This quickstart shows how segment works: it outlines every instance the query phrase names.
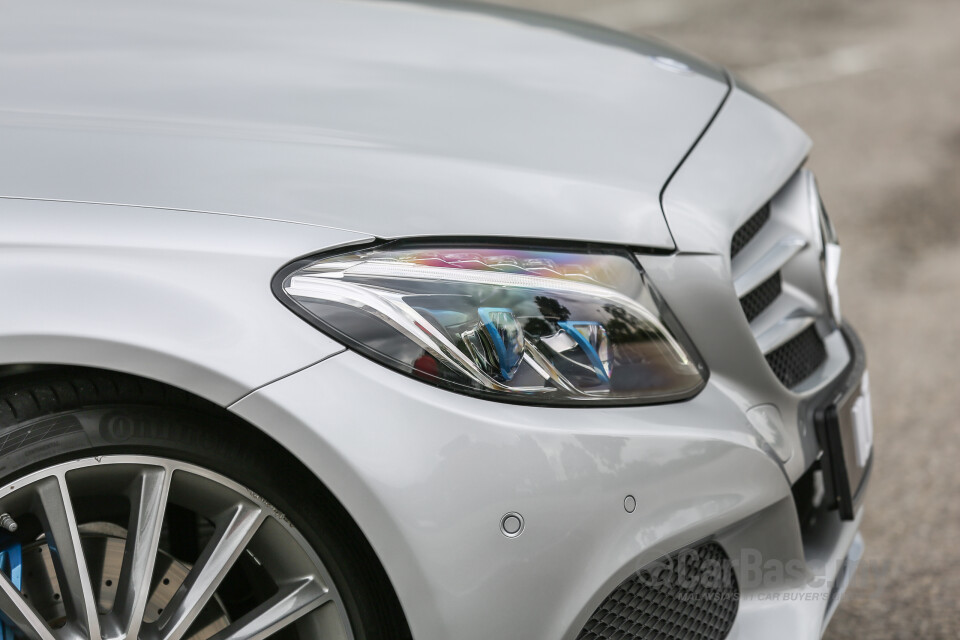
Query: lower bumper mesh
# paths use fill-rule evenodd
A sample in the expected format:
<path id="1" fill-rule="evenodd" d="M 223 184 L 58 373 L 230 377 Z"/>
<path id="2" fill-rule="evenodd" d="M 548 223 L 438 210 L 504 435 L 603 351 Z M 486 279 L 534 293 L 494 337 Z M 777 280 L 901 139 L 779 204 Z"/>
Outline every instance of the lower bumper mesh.
<path id="1" fill-rule="evenodd" d="M 686 550 L 657 562 L 628 578 L 600 605 L 578 636 L 578 640 L 724 640 L 731 629 L 738 610 L 739 589 L 730 560 L 725 551 L 717 543 L 709 543 Z"/>

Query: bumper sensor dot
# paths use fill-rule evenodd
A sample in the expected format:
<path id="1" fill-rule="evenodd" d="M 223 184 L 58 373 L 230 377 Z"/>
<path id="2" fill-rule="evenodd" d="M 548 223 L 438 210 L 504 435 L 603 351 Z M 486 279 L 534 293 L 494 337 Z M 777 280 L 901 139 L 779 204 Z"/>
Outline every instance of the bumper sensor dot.
<path id="1" fill-rule="evenodd" d="M 500 525 L 501 533 L 508 538 L 513 538 L 517 537 L 523 532 L 524 526 L 524 519 L 519 513 L 511 512 L 504 515 L 501 520 Z"/>

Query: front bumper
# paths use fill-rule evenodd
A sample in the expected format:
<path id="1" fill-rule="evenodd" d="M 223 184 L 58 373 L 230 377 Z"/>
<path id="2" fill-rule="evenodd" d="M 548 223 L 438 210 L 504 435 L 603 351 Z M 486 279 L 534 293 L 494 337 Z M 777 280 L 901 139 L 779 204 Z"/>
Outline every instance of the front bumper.
<path id="1" fill-rule="evenodd" d="M 597 606 L 625 578 L 664 555 L 709 538 L 721 544 L 734 561 L 741 588 L 740 609 L 729 638 L 818 639 L 838 600 L 834 583 L 838 573 L 851 577 L 862 548 L 857 532 L 861 515 L 844 523 L 832 512 L 811 532 L 802 534 L 787 473 L 752 427 L 738 403 L 712 381 L 698 397 L 680 404 L 626 408 L 555 409 L 501 404 L 453 394 L 398 375 L 349 351 L 255 391 L 230 409 L 270 432 L 321 478 L 355 518 L 379 556 L 396 589 L 416 640 L 468 640 L 495 637 L 529 640 L 573 640 Z M 510 539 L 499 531 L 503 515 L 521 513 L 526 523 L 522 535 Z M 633 514 L 623 507 L 627 495 L 637 500 Z"/>

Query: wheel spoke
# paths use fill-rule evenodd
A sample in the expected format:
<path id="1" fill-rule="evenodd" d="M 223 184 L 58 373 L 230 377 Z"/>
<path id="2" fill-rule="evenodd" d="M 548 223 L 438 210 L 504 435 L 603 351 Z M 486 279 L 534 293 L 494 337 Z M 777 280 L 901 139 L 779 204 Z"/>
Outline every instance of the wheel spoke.
<path id="1" fill-rule="evenodd" d="M 267 640 L 309 626 L 323 636 L 344 640 L 353 636 L 341 602 L 321 562 L 283 516 L 257 499 L 256 493 L 217 473 L 188 463 L 150 456 L 116 455 L 58 463 L 0 487 L 0 512 L 10 512 L 22 525 L 18 537 L 26 542 L 23 566 L 17 559 L 17 546 L 12 547 L 14 572 L 0 571 L 0 624 L 23 640 L 186 640 L 195 631 L 216 640 Z M 267 590 L 268 596 L 249 604 L 248 599 Z M 38 605 L 49 601 L 50 611 Z M 171 553 L 177 539 L 179 553 Z M 100 615 L 100 601 L 107 609 Z"/>
<path id="2" fill-rule="evenodd" d="M 37 494 L 41 507 L 41 519 L 46 535 L 68 621 L 78 624 L 88 637 L 99 640 L 101 636 L 94 595 L 82 548 L 74 512 L 64 476 L 46 478 L 37 484 Z"/>
<path id="3" fill-rule="evenodd" d="M 0 574 L 0 610 L 29 640 L 55 640 L 51 630 L 44 620 L 23 597 L 6 575 Z"/>
<path id="4" fill-rule="evenodd" d="M 155 640 L 179 640 L 184 637 L 190 626 L 200 613 L 257 530 L 264 519 L 264 515 L 261 509 L 249 503 L 241 503 L 232 508 L 218 525 L 215 533 L 191 571 L 155 624 Z"/>
<path id="5" fill-rule="evenodd" d="M 279 592 L 270 599 L 212 637 L 211 640 L 262 640 L 266 638 L 331 600 L 330 592 L 314 578 L 308 577 L 282 586 Z"/>
<path id="6" fill-rule="evenodd" d="M 109 629 L 105 635 L 109 638 L 137 638 L 149 597 L 152 577 L 157 556 L 171 476 L 165 469 L 158 467 L 145 470 L 134 484 L 131 500 L 131 516 L 121 569 L 117 584 L 117 592 Z"/>

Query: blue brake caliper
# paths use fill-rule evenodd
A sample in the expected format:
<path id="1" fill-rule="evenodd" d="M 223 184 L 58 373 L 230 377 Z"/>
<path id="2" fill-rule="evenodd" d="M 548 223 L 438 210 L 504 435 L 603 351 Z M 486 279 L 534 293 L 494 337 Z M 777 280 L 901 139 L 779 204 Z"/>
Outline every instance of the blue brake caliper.
<path id="1" fill-rule="evenodd" d="M 22 590 L 22 550 L 21 545 L 17 540 L 10 537 L 4 537 L 0 542 L 0 570 L 8 576 L 14 587 L 18 590 Z M 0 616 L 0 640 L 14 640 L 16 627 L 4 616 Z"/>

